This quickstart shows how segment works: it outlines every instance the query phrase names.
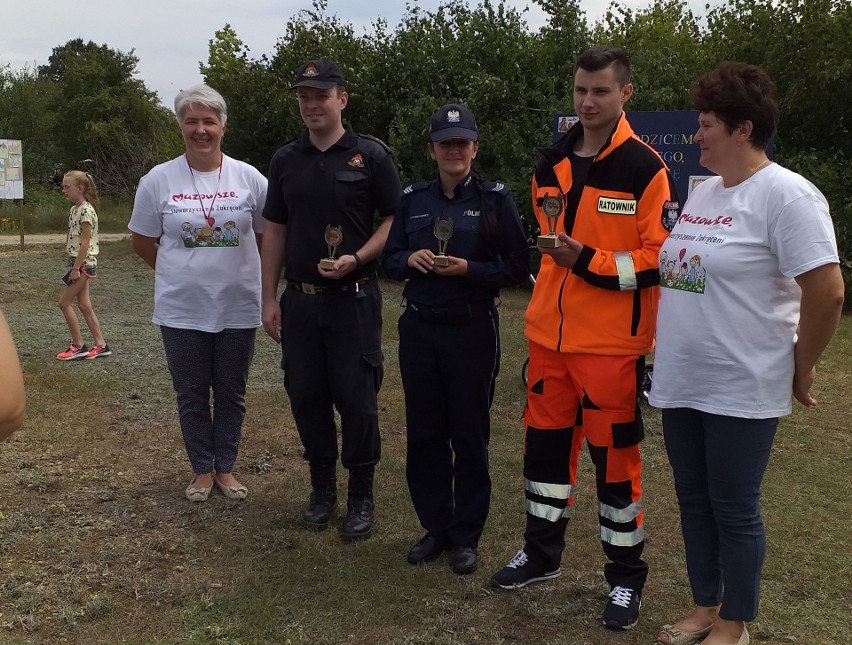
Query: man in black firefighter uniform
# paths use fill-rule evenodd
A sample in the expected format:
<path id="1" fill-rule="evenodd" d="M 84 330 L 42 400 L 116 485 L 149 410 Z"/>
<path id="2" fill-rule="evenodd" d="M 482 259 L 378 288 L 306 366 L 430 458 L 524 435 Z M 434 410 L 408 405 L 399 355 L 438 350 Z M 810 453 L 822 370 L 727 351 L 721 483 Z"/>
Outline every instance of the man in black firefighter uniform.
<path id="1" fill-rule="evenodd" d="M 341 529 L 344 541 L 369 538 L 373 524 L 373 477 L 380 455 L 377 396 L 383 375 L 381 295 L 376 277 L 377 266 L 401 193 L 399 177 L 388 147 L 376 139 L 356 133 L 342 123 L 342 113 L 348 102 L 344 76 L 333 62 L 313 59 L 299 68 L 294 83 L 301 116 L 307 129 L 303 136 L 281 146 L 272 158 L 268 175 L 270 183 L 264 216 L 267 220 L 262 243 L 263 325 L 268 334 L 281 344 L 285 387 L 310 470 L 312 489 L 309 505 L 300 519 L 303 527 L 317 531 L 326 528 L 337 505 L 336 468 L 338 449 L 334 408 L 340 414 L 342 441 L 340 460 L 349 473 L 347 512 Z M 282 266 L 287 283 L 279 303 L 276 298 Z M 376 214 L 381 220 L 374 232 Z"/>

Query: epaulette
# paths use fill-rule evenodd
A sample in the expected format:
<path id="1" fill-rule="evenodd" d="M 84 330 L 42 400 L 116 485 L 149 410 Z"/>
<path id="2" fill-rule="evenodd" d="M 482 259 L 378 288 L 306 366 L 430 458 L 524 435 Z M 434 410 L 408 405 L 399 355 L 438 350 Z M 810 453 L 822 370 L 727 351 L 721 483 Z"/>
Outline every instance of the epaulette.
<path id="1" fill-rule="evenodd" d="M 502 195 L 508 195 L 511 190 L 507 185 L 501 182 L 489 181 L 483 182 L 483 189 L 488 192 L 495 192 Z"/>
<path id="2" fill-rule="evenodd" d="M 275 150 L 279 150 L 295 142 L 301 138 L 302 137 L 296 137 L 288 140 L 280 144 Z"/>
<path id="3" fill-rule="evenodd" d="M 403 190 L 403 194 L 408 194 L 425 189 L 430 183 L 429 181 L 421 181 L 410 185 Z"/>
<path id="4" fill-rule="evenodd" d="M 390 153 L 391 151 L 390 147 L 385 143 L 381 140 L 371 135 L 366 134 L 356 133 L 358 137 L 366 139 L 374 142 L 380 145 L 386 152 Z"/>

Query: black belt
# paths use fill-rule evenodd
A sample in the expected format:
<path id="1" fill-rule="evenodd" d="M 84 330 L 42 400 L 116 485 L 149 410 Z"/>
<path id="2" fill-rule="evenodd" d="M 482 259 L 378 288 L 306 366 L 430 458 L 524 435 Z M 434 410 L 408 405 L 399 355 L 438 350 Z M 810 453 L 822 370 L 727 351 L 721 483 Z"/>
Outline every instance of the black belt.
<path id="1" fill-rule="evenodd" d="M 349 292 L 357 292 L 363 287 L 376 280 L 377 276 L 374 272 L 373 274 L 353 281 L 342 284 L 330 285 L 315 285 L 307 283 L 295 282 L 288 282 L 288 287 L 305 294 L 314 295 L 320 295 L 335 294 Z"/>
<path id="2" fill-rule="evenodd" d="M 487 300 L 473 303 L 469 305 L 445 308 L 434 308 L 409 301 L 407 306 L 413 311 L 417 313 L 424 322 L 440 324 L 462 324 L 479 317 L 487 314 L 493 310 L 494 306 L 493 300 Z"/>

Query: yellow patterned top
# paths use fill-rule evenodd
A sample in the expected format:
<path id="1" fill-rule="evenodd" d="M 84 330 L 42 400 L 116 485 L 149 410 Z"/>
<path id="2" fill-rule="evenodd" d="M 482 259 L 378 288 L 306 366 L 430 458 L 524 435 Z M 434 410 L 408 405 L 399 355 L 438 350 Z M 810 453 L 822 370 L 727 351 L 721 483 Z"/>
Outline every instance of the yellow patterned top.
<path id="1" fill-rule="evenodd" d="M 97 266 L 97 256 L 99 252 L 98 235 L 98 217 L 94 208 L 89 202 L 85 201 L 78 206 L 73 206 L 69 212 L 68 232 L 66 242 L 66 250 L 71 260 L 76 258 L 82 242 L 83 223 L 89 223 L 92 227 L 90 242 L 84 264 Z"/>

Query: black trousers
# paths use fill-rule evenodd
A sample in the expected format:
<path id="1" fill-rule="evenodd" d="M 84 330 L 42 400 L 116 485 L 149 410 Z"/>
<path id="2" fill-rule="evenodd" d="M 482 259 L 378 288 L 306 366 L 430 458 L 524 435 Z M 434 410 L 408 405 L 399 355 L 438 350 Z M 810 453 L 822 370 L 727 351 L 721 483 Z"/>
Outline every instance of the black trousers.
<path id="1" fill-rule="evenodd" d="M 338 457 L 337 430 L 333 412 L 336 407 L 341 419 L 342 447 L 340 453 L 342 465 L 347 468 L 373 466 L 380 460 L 380 442 L 377 397 L 383 378 L 383 355 L 381 349 L 382 303 L 378 281 L 373 281 L 357 290 L 317 295 L 303 293 L 291 287 L 286 289 L 281 297 L 282 319 L 282 368 L 284 372 L 284 384 L 290 400 L 292 413 L 304 448 L 304 458 L 313 464 L 335 463 Z"/>
<path id="2" fill-rule="evenodd" d="M 488 447 L 490 436 L 490 410 L 500 358 L 498 315 L 495 308 L 462 324 L 426 323 L 416 311 L 408 307 L 399 320 L 399 359 L 406 404 L 407 436 L 407 479 L 411 498 L 421 524 L 426 531 L 455 545 L 477 547 L 489 512 L 491 486 L 488 461 Z"/>

